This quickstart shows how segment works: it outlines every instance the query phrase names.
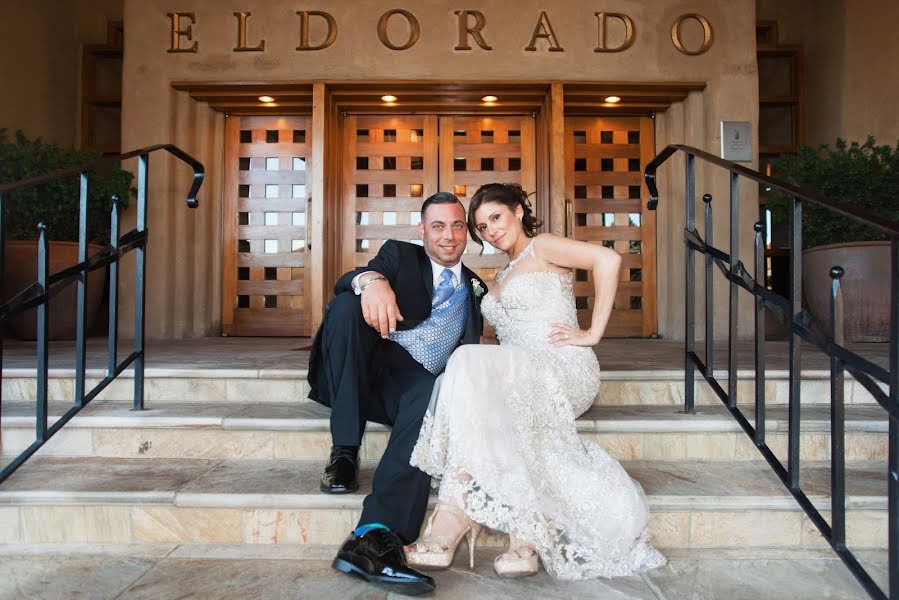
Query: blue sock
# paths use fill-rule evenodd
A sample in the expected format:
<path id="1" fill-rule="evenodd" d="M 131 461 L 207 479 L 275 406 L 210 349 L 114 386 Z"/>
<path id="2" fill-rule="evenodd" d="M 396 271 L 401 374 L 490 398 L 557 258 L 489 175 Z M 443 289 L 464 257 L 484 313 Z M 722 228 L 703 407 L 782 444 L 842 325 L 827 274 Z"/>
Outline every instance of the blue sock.
<path id="1" fill-rule="evenodd" d="M 357 537 L 361 537 L 365 535 L 368 531 L 375 529 L 379 529 L 390 530 L 389 526 L 379 523 L 369 523 L 358 526 L 354 531 L 354 535 Z"/>

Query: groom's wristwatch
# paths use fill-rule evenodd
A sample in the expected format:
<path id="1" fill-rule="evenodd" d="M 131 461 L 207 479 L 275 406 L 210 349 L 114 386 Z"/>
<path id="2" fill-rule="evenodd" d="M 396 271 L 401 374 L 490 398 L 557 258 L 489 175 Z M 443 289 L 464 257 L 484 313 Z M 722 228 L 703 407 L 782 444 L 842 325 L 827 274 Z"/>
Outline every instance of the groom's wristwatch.
<path id="1" fill-rule="evenodd" d="M 356 295 L 360 295 L 367 288 L 375 283 L 382 281 L 388 281 L 387 278 L 372 270 L 371 272 L 366 272 L 358 275 L 352 280 L 351 285 L 353 290 Z M 359 285 L 359 280 L 368 273 L 374 274 L 374 276 L 366 280 L 363 284 Z"/>

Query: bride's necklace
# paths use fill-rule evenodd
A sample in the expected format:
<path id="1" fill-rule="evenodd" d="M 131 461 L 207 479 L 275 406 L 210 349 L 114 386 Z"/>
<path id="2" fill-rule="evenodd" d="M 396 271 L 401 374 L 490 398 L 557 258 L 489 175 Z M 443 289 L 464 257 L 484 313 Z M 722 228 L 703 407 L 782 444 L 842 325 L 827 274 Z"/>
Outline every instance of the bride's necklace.
<path id="1" fill-rule="evenodd" d="M 497 272 L 495 279 L 499 284 L 505 276 L 529 251 L 533 243 L 534 239 L 532 238 L 528 243 L 516 257 L 510 260 L 508 264 Z"/>

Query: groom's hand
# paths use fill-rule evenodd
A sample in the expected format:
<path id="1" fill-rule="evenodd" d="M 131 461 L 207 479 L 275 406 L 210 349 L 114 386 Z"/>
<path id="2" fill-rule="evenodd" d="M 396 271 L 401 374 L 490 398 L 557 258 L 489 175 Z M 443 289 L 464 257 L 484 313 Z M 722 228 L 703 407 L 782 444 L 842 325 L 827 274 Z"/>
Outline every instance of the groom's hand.
<path id="1" fill-rule="evenodd" d="M 365 322 L 379 332 L 382 338 L 387 339 L 390 332 L 396 331 L 396 322 L 404 320 L 397 305 L 395 294 L 388 281 L 375 281 L 361 292 L 361 304 L 362 314 Z"/>

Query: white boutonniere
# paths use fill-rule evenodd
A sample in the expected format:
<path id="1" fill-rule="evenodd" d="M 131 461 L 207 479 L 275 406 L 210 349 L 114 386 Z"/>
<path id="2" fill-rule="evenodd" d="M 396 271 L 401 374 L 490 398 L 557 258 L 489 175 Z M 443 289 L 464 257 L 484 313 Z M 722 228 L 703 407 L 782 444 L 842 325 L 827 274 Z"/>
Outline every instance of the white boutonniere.
<path id="1" fill-rule="evenodd" d="M 484 294 L 485 292 L 484 288 L 482 287 L 480 283 L 476 278 L 471 278 L 471 284 L 473 292 L 476 298 L 478 298 Z"/>

